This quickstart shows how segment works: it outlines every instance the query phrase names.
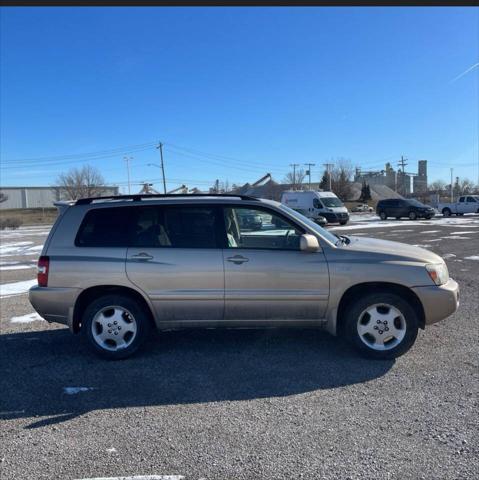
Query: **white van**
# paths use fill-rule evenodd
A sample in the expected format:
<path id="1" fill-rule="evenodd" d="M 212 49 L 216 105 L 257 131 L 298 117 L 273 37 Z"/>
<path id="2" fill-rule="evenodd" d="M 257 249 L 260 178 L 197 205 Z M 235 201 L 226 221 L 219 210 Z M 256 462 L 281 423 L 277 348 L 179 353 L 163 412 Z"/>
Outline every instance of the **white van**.
<path id="1" fill-rule="evenodd" d="M 321 216 L 325 217 L 329 223 L 339 223 L 344 226 L 349 220 L 349 214 L 347 209 L 338 197 L 333 192 L 315 191 L 308 190 L 306 191 L 284 191 L 281 197 L 281 203 L 295 210 L 299 211 L 313 220 Z"/>

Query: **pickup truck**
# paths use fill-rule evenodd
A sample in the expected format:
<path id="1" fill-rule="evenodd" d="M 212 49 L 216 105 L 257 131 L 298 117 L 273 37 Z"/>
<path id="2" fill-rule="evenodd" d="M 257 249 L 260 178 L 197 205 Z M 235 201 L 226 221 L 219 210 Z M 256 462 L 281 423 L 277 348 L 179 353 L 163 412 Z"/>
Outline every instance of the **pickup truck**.
<path id="1" fill-rule="evenodd" d="M 465 196 L 460 196 L 457 202 L 451 203 L 439 203 L 438 207 L 438 211 L 442 213 L 444 216 L 448 217 L 453 214 L 458 215 L 462 215 L 466 213 L 479 213 L 479 195 L 469 195 Z"/>

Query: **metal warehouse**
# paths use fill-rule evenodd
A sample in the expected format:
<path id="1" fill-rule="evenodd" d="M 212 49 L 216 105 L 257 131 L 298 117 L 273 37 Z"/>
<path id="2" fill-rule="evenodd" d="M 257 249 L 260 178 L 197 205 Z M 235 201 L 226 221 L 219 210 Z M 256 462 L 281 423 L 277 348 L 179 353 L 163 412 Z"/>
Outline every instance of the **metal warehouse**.
<path id="1" fill-rule="evenodd" d="M 55 201 L 61 200 L 65 199 L 61 192 L 61 188 L 52 186 L 36 187 L 23 186 L 21 187 L 0 187 L 0 192 L 6 196 L 7 200 L 0 203 L 0 210 L 11 209 L 48 208 L 52 208 Z M 104 186 L 102 195 L 118 195 L 119 191 L 119 187 L 115 186 Z"/>

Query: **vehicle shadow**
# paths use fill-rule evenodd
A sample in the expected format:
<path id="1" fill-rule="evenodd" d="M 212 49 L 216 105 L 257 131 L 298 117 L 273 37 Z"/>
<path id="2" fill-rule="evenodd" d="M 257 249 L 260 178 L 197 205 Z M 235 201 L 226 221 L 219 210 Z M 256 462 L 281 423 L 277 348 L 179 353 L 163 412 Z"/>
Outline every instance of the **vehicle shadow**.
<path id="1" fill-rule="evenodd" d="M 196 330 L 161 333 L 150 340 L 143 351 L 133 358 L 120 361 L 103 360 L 90 353 L 84 342 L 64 329 L 0 335 L 0 360 L 3 367 L 0 382 L 0 418 L 28 418 L 43 417 L 25 428 L 34 428 L 62 422 L 94 410 L 147 406 L 245 400 L 299 394 L 321 389 L 330 389 L 368 381 L 383 376 L 392 366 L 394 361 L 374 361 L 361 358 L 342 342 L 319 330 Z M 88 387 L 74 395 L 67 394 L 64 387 Z"/>

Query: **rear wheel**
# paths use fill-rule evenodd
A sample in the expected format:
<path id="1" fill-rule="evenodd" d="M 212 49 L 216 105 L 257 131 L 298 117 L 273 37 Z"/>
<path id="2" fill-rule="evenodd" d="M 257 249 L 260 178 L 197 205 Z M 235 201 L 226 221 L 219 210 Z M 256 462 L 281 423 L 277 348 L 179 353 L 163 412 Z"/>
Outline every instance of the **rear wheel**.
<path id="1" fill-rule="evenodd" d="M 444 208 L 442 211 L 443 216 L 448 217 L 450 217 L 452 212 L 451 211 L 449 208 Z"/>
<path id="2" fill-rule="evenodd" d="M 408 213 L 410 214 L 408 215 L 410 220 L 415 220 L 417 219 L 417 215 L 416 212 L 412 211 Z"/>
<path id="3" fill-rule="evenodd" d="M 107 295 L 94 300 L 86 309 L 82 318 L 83 331 L 93 351 L 104 358 L 113 359 L 122 359 L 130 356 L 137 351 L 146 338 L 149 330 L 149 320 L 147 314 L 139 303 L 128 296 L 114 295 Z"/>
<path id="4" fill-rule="evenodd" d="M 370 294 L 356 300 L 350 307 L 346 315 L 344 333 L 348 341 L 362 354 L 368 357 L 378 359 L 390 359 L 398 357 L 408 351 L 414 343 L 417 337 L 419 322 L 418 314 L 412 306 L 397 294 L 384 292 Z"/>
<path id="5" fill-rule="evenodd" d="M 379 216 L 381 220 L 385 220 L 387 219 L 387 215 L 385 211 L 381 211 L 379 214 Z"/>

